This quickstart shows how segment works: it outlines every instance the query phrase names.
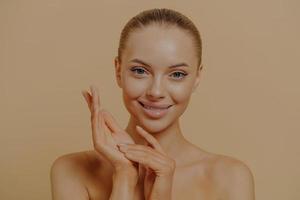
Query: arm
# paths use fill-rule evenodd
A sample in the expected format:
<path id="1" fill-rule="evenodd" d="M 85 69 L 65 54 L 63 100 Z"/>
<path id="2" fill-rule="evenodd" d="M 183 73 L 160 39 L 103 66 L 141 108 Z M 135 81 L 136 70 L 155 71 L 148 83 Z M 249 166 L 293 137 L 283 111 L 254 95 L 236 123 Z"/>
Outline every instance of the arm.
<path id="1" fill-rule="evenodd" d="M 255 200 L 254 181 L 253 175 L 248 166 L 241 162 L 233 164 L 230 174 L 230 177 L 227 184 L 228 184 L 228 199 L 233 200 Z"/>
<path id="2" fill-rule="evenodd" d="M 74 163 L 74 160 L 69 155 L 65 155 L 56 159 L 52 165 L 50 174 L 51 184 L 52 200 L 90 200 L 89 194 L 85 186 L 80 179 L 81 175 L 79 174 L 80 170 L 78 164 Z M 138 178 L 136 170 L 129 167 L 120 167 L 114 171 L 113 176 L 113 188 L 109 200 L 130 200 L 134 199 L 134 191 Z"/>
<path id="3" fill-rule="evenodd" d="M 143 145 L 135 144 L 131 144 L 123 145 L 119 144 L 120 151 L 122 151 L 128 159 L 140 163 L 145 172 L 144 185 L 144 198 L 147 200 L 160 200 L 158 199 L 171 200 L 172 198 L 172 190 L 173 178 L 176 166 L 176 162 L 166 154 L 156 139 L 150 134 L 142 128 L 137 126 L 138 133 L 145 138 L 148 144 L 147 146 Z"/>
<path id="4" fill-rule="evenodd" d="M 111 200 L 130 200 L 134 199 L 134 195 L 135 187 L 137 183 L 138 178 L 135 171 L 132 173 L 126 170 L 122 169 L 118 169 L 117 171 L 116 169 L 113 175 L 113 186 L 110 198 L 108 199 Z"/>
<path id="5" fill-rule="evenodd" d="M 65 156 L 62 156 L 55 160 L 51 167 L 50 177 L 51 181 L 52 200 L 89 200 L 89 196 L 87 191 L 84 185 L 79 181 L 78 176 L 74 173 L 76 172 L 75 167 L 69 158 Z"/>
<path id="6" fill-rule="evenodd" d="M 111 163 L 114 169 L 113 178 L 113 185 L 112 191 L 110 195 L 110 200 L 132 200 L 134 197 L 134 191 L 137 180 L 137 171 L 133 165 L 133 163 L 124 156 L 118 149 L 116 144 L 121 143 L 134 143 L 133 139 L 129 135 L 129 134 L 120 127 L 117 123 L 115 119 L 107 110 L 101 109 L 99 96 L 97 87 L 92 86 L 90 87 L 92 94 L 86 91 L 81 91 L 86 100 L 90 111 L 91 111 L 91 121 L 93 141 L 94 149 L 108 159 Z"/>

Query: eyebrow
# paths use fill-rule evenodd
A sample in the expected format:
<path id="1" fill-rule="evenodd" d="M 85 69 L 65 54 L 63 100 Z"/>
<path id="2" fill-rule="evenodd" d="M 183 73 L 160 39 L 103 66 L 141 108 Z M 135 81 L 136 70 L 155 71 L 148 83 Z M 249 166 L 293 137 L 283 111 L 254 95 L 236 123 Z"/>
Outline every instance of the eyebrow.
<path id="1" fill-rule="evenodd" d="M 138 63 L 151 67 L 150 65 L 143 61 L 139 59 L 135 58 L 135 59 L 130 60 L 130 62 L 134 62 Z M 183 62 L 184 63 L 180 63 L 173 65 L 172 65 L 167 68 L 173 68 L 181 66 L 189 67 L 189 65 Z"/>

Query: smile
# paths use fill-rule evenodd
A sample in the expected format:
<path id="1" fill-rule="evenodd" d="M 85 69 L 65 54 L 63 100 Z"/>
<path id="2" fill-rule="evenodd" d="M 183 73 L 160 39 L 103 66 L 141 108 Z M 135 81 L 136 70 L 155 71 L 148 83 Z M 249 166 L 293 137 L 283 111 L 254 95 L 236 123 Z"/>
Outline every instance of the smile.
<path id="1" fill-rule="evenodd" d="M 150 117 L 155 118 L 160 118 L 166 115 L 169 109 L 172 105 L 167 106 L 163 107 L 155 107 L 146 105 L 139 101 L 138 101 L 142 108 L 145 114 Z"/>

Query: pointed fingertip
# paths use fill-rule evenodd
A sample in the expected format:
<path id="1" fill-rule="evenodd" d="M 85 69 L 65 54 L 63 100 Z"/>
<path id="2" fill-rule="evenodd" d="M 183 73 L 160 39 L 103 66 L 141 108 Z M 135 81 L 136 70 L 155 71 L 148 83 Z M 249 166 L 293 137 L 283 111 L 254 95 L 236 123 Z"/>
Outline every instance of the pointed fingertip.
<path id="1" fill-rule="evenodd" d="M 137 129 L 139 133 L 144 134 L 146 131 L 140 126 L 136 125 L 136 129 Z"/>

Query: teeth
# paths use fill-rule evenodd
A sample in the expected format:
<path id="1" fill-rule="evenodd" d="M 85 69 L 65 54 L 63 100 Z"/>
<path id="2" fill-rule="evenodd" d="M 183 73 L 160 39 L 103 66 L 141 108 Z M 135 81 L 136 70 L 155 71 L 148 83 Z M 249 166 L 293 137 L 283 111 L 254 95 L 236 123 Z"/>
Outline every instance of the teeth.
<path id="1" fill-rule="evenodd" d="M 156 110 L 160 110 L 165 109 L 167 108 L 158 108 L 152 107 L 145 105 L 143 106 L 147 109 Z"/>

